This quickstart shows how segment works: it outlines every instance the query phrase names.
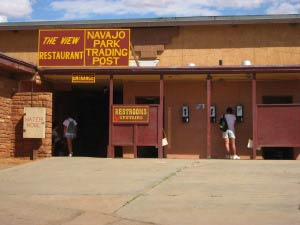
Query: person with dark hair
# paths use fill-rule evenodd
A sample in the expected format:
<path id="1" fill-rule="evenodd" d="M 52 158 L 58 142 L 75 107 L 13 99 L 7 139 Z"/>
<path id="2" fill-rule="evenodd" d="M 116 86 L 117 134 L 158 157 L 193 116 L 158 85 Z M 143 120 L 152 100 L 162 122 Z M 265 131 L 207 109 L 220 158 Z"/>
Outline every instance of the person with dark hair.
<path id="1" fill-rule="evenodd" d="M 67 116 L 69 117 L 63 122 L 64 128 L 64 137 L 65 137 L 67 141 L 67 145 L 70 158 L 71 157 L 73 156 L 73 140 L 76 138 L 77 134 L 77 123 L 71 116 Z"/>
<path id="2" fill-rule="evenodd" d="M 62 136 L 60 131 L 59 126 L 57 122 L 53 122 L 52 133 L 52 150 L 53 156 L 62 156 L 64 154 L 65 150 L 65 143 L 62 139 Z"/>
<path id="3" fill-rule="evenodd" d="M 235 140 L 236 138 L 235 131 L 235 127 L 236 117 L 233 113 L 233 109 L 230 107 L 229 106 L 226 110 L 226 114 L 224 116 L 226 120 L 228 127 L 228 129 L 227 130 L 223 132 L 223 137 L 225 142 L 226 154 L 226 159 L 230 159 L 231 158 L 230 153 L 230 146 L 233 153 L 232 159 L 239 159 L 241 158 L 237 155 L 236 148 Z"/>
<path id="4" fill-rule="evenodd" d="M 59 154 L 58 149 L 57 147 L 59 143 L 61 140 L 61 139 L 59 135 L 58 128 L 58 124 L 55 122 L 53 122 L 52 133 L 52 152 L 54 156 L 60 155 Z"/>

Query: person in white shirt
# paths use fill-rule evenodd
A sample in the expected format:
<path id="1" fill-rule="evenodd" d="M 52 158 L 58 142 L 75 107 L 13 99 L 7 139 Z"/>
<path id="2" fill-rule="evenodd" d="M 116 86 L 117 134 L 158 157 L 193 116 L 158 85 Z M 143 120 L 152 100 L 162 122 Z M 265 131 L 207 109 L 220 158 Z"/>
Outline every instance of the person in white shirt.
<path id="1" fill-rule="evenodd" d="M 63 123 L 64 127 L 64 137 L 65 137 L 67 141 L 67 145 L 70 158 L 71 157 L 73 156 L 73 140 L 76 138 L 77 134 L 77 123 L 74 119 L 69 116 Z"/>
<path id="2" fill-rule="evenodd" d="M 223 136 L 225 143 L 225 147 L 227 152 L 226 157 L 226 159 L 230 159 L 230 145 L 233 153 L 233 159 L 239 159 L 241 158 L 237 155 L 236 148 L 235 140 L 236 138 L 235 131 L 235 127 L 236 117 L 233 113 L 233 109 L 230 107 L 228 107 L 226 111 L 225 117 L 228 127 L 228 128 L 224 133 L 223 131 Z"/>

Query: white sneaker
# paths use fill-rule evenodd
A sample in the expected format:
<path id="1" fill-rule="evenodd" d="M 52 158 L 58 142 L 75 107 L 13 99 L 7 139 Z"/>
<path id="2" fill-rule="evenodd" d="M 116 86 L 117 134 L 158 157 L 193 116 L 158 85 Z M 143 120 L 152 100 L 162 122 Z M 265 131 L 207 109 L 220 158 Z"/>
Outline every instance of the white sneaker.
<path id="1" fill-rule="evenodd" d="M 70 152 L 69 157 L 72 157 L 73 153 L 71 153 Z"/>
<path id="2" fill-rule="evenodd" d="M 233 158 L 235 160 L 239 160 L 241 158 L 237 155 L 234 155 Z"/>

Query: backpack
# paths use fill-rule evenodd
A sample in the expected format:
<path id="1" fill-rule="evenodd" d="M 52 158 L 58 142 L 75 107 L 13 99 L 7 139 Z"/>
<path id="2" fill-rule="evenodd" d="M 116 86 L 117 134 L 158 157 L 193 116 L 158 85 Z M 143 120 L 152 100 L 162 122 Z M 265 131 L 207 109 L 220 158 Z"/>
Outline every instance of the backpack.
<path id="1" fill-rule="evenodd" d="M 76 134 L 77 130 L 77 128 L 74 121 L 73 120 L 69 120 L 69 124 L 67 128 L 67 133 Z"/>
<path id="2" fill-rule="evenodd" d="M 228 125 L 226 120 L 225 115 L 224 115 L 220 118 L 219 125 L 220 130 L 224 132 L 228 129 Z"/>

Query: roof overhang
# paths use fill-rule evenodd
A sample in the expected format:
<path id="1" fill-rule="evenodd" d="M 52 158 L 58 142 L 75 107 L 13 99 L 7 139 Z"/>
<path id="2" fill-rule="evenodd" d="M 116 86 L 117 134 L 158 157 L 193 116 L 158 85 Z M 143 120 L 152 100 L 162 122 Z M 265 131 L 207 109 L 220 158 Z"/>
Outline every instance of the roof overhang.
<path id="1" fill-rule="evenodd" d="M 160 75 L 193 74 L 197 75 L 218 74 L 229 74 L 227 75 L 236 74 L 246 74 L 269 73 L 276 73 L 280 74 L 285 73 L 300 73 L 300 65 L 266 65 L 262 66 L 223 66 L 201 67 L 138 67 L 111 68 L 39 68 L 38 70 L 41 75 L 45 75 L 58 74 L 64 75 L 76 73 L 93 73 L 99 75 Z"/>
<path id="2" fill-rule="evenodd" d="M 0 52 L 0 75 L 4 75 L 12 77 L 18 80 L 31 78 L 33 74 L 37 73 L 37 67 L 34 65 L 12 57 Z"/>
<path id="3" fill-rule="evenodd" d="M 49 77 L 54 76 L 71 75 L 75 73 L 91 73 L 102 76 L 117 75 L 121 76 L 136 75 L 148 75 L 152 76 L 163 75 L 179 75 L 183 78 L 190 75 L 221 75 L 229 77 L 235 74 L 245 74 L 249 77 L 252 74 L 273 74 L 272 77 L 279 77 L 285 74 L 293 74 L 300 75 L 300 65 L 277 65 L 243 66 L 239 65 L 235 66 L 211 66 L 201 67 L 197 66 L 181 67 L 130 67 L 112 68 L 108 67 L 98 68 L 74 68 L 76 67 L 68 68 L 39 68 L 35 65 L 23 61 L 12 57 L 0 52 L 0 75 L 7 75 L 18 80 L 29 79 L 37 72 L 42 76 L 47 76 Z"/>
<path id="4" fill-rule="evenodd" d="M 300 14 L 292 14 L 288 15 L 284 14 L 285 15 L 258 15 L 236 16 L 209 16 L 187 17 L 179 17 L 157 18 L 131 19 L 98 20 L 64 21 L 55 21 L 21 22 L 12 22 L 0 23 L 0 30 L 27 30 L 50 29 L 79 29 L 86 28 L 84 29 L 101 28 L 124 28 L 147 27 L 173 27 L 186 26 L 209 25 L 228 25 L 251 24 L 281 24 L 283 23 L 296 24 L 300 23 Z"/>

